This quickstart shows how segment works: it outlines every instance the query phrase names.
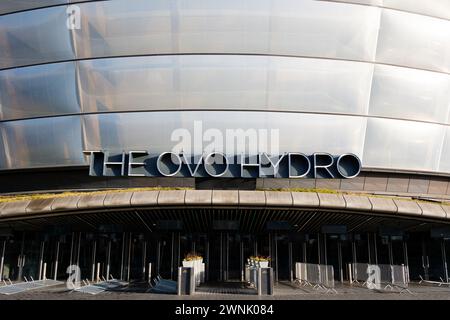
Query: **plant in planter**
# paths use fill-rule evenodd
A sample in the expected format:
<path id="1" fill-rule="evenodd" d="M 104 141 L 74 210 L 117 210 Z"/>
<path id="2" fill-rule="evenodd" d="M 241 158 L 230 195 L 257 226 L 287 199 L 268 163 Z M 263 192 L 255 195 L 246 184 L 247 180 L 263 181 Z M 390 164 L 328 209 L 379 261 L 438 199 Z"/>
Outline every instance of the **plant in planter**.
<path id="1" fill-rule="evenodd" d="M 203 257 L 195 253 L 188 253 L 185 257 L 183 261 L 196 261 L 198 260 L 203 261 Z"/>
<path id="2" fill-rule="evenodd" d="M 258 263 L 260 268 L 265 268 L 269 267 L 269 263 L 271 260 L 271 258 L 267 256 L 259 256 L 258 259 Z"/>
<path id="3" fill-rule="evenodd" d="M 201 264 L 203 261 L 203 257 L 195 253 L 188 253 L 185 257 L 182 262 L 183 263 L 183 267 L 195 267 L 193 266 L 199 263 Z"/>
<path id="4" fill-rule="evenodd" d="M 268 267 L 269 263 L 271 260 L 272 259 L 268 256 L 252 256 L 248 259 L 250 260 L 250 265 L 251 265 L 264 268 Z"/>
<path id="5" fill-rule="evenodd" d="M 196 281 L 197 286 L 201 283 L 204 276 L 204 270 L 203 257 L 195 253 L 188 253 L 182 261 L 183 267 L 190 267 L 194 269 L 194 273 Z"/>
<path id="6" fill-rule="evenodd" d="M 259 258 L 261 257 L 257 256 L 250 256 L 249 261 L 250 259 L 250 265 L 254 267 L 257 267 L 259 262 Z"/>

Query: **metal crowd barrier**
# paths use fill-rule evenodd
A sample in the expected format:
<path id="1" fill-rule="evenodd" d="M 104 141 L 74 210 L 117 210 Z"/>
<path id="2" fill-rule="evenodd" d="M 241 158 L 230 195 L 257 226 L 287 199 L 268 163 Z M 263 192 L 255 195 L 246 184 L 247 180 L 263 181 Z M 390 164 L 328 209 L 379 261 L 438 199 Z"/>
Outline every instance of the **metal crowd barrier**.
<path id="1" fill-rule="evenodd" d="M 295 282 L 303 286 L 310 286 L 316 289 L 320 289 L 325 290 L 326 293 L 336 293 L 338 292 L 334 289 L 335 285 L 334 274 L 334 269 L 332 265 L 326 265 L 305 263 L 297 262 L 295 265 Z"/>
<path id="2" fill-rule="evenodd" d="M 58 285 L 64 283 L 60 281 L 51 280 L 47 279 L 41 280 L 36 281 L 31 277 L 30 281 L 24 276 L 25 282 L 13 283 L 9 280 L 9 284 L 3 279 L 3 286 L 0 286 L 0 294 L 10 295 L 20 293 L 29 290 L 43 288 Z"/>
<path id="3" fill-rule="evenodd" d="M 155 293 L 172 294 L 177 294 L 177 281 L 176 281 L 165 279 L 158 275 L 151 282 L 151 287 L 147 292 Z"/>
<path id="4" fill-rule="evenodd" d="M 325 287 L 330 288 L 335 288 L 334 269 L 332 265 L 319 265 L 320 277 L 321 282 Z"/>
<path id="5" fill-rule="evenodd" d="M 443 285 L 445 285 L 450 286 L 450 282 L 444 281 L 441 276 L 440 279 L 439 277 L 440 281 L 436 281 L 428 280 L 424 279 L 421 275 L 419 275 L 420 281 L 419 280 L 419 285 L 422 285 L 422 283 L 427 284 L 434 285 L 438 285 L 436 286 L 441 287 Z"/>
<path id="6" fill-rule="evenodd" d="M 77 288 L 73 290 L 81 293 L 86 293 L 94 295 L 110 290 L 116 289 L 129 283 L 121 281 L 113 278 L 111 280 L 107 280 L 103 277 L 103 281 L 96 283 L 92 284 L 87 280 L 82 282 L 86 285 Z"/>
<path id="7" fill-rule="evenodd" d="M 85 293 L 95 295 L 99 293 L 105 292 L 106 290 L 105 288 L 98 286 L 88 284 L 75 289 L 74 290 L 74 291 L 82 293 Z"/>
<path id="8" fill-rule="evenodd" d="M 409 271 L 408 267 L 404 265 L 400 265 L 378 264 L 376 265 L 364 263 L 352 263 L 349 268 L 350 274 L 350 283 L 361 283 L 365 286 L 369 286 L 369 272 L 375 270 L 380 270 L 378 275 L 373 274 L 370 280 L 371 284 L 380 286 L 384 285 L 384 290 L 396 288 L 401 292 L 405 291 L 410 292 L 407 288 L 410 281 L 409 276 Z"/>
<path id="9" fill-rule="evenodd" d="M 349 264 L 351 272 L 350 277 L 350 282 L 353 283 L 358 283 L 362 282 L 365 285 L 368 278 L 368 274 L 367 272 L 369 265 L 370 264 L 364 263 L 355 263 L 353 264 Z"/>

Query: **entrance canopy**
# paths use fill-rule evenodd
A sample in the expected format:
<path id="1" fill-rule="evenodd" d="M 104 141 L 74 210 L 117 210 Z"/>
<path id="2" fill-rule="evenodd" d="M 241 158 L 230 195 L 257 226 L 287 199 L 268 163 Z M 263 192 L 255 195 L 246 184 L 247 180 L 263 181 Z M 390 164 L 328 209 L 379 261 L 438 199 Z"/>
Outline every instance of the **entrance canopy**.
<path id="1" fill-rule="evenodd" d="M 375 231 L 385 227 L 411 231 L 425 231 L 434 226 L 442 226 L 450 223 L 450 207 L 446 204 L 396 198 L 349 194 L 303 192 L 259 191 L 170 190 L 154 190 L 133 192 L 113 191 L 72 195 L 8 202 L 3 203 L 0 208 L 0 228 L 16 230 L 38 230 L 53 226 L 69 226 L 74 230 L 106 231 L 111 228 L 117 231 L 142 231 L 147 232 L 182 231 L 196 232 L 231 231 L 254 233 L 281 230 L 289 232 L 327 232 L 322 230 L 325 226 L 334 230 L 345 228 L 345 232 L 358 232 Z"/>

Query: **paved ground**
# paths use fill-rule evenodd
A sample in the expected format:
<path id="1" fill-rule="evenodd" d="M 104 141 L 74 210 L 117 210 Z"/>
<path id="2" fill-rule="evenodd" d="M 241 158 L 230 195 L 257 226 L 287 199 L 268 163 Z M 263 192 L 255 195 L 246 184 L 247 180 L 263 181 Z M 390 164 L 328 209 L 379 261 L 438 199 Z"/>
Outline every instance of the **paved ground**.
<path id="1" fill-rule="evenodd" d="M 170 294 L 158 294 L 146 292 L 148 289 L 139 286 L 122 288 L 104 292 L 94 295 L 66 290 L 65 285 L 60 285 L 48 288 L 29 290 L 21 293 L 10 295 L 0 295 L 0 300 L 212 300 L 245 300 L 249 299 L 254 300 L 324 300 L 328 299 L 349 300 L 397 300 L 395 299 L 408 300 L 414 299 L 423 300 L 450 300 L 450 287 L 446 286 L 440 287 L 436 286 L 412 284 L 408 287 L 410 292 L 403 292 L 401 293 L 397 290 L 388 290 L 374 291 L 357 285 L 353 286 L 345 284 L 336 286 L 337 293 L 325 293 L 324 290 L 317 290 L 311 287 L 302 287 L 286 282 L 281 282 L 275 286 L 275 294 L 272 296 L 265 296 L 259 297 L 246 287 L 243 291 L 238 285 L 224 286 L 220 286 L 212 284 L 202 287 L 192 296 L 178 296 Z"/>

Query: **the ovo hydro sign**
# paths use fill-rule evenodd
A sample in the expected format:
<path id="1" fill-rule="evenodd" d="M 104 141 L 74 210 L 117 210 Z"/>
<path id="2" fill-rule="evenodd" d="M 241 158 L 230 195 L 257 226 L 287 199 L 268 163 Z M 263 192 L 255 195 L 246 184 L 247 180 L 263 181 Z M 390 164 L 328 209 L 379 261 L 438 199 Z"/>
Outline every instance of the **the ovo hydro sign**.
<path id="1" fill-rule="evenodd" d="M 199 155 L 188 155 L 183 153 L 165 152 L 158 154 L 153 154 L 147 151 L 132 151 L 124 152 L 102 151 L 85 151 L 84 153 L 89 156 L 91 176 L 128 176 L 167 177 L 192 177 L 253 178 L 351 178 L 357 177 L 361 170 L 361 161 L 356 155 L 349 153 L 338 155 L 332 155 L 328 153 L 319 152 L 308 155 L 298 152 L 291 152 L 273 156 L 266 153 L 261 153 L 254 155 L 229 155 L 219 152 L 215 152 Z"/>

